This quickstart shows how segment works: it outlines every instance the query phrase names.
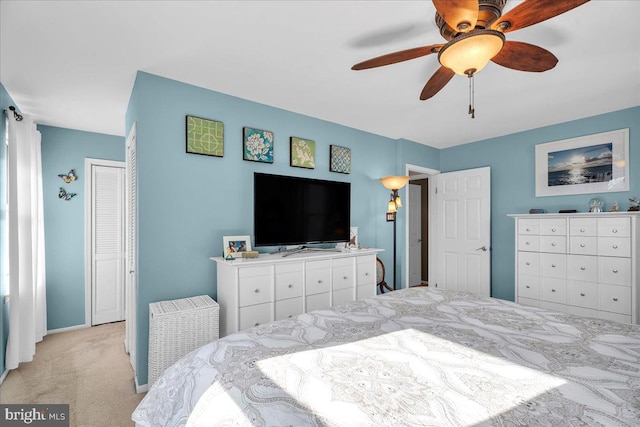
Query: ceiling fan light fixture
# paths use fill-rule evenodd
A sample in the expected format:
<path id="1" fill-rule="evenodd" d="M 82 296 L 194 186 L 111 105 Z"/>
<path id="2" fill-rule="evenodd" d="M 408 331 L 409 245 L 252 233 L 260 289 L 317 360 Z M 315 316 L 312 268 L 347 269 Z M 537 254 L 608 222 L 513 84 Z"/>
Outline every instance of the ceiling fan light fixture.
<path id="1" fill-rule="evenodd" d="M 441 64 L 455 72 L 457 74 L 470 76 L 482 70 L 493 57 L 502 49 L 505 39 L 505 35 L 498 31 L 477 28 L 469 32 L 459 35 L 441 48 L 438 55 L 438 59 Z"/>

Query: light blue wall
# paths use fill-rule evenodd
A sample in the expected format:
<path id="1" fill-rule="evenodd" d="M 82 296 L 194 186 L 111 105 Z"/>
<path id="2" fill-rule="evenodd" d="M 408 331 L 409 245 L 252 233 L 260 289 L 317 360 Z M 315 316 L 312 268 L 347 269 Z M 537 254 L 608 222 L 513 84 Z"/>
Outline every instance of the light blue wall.
<path id="1" fill-rule="evenodd" d="M 4 270 L 5 266 L 0 261 L 0 364 L 0 376 L 5 370 L 5 350 L 8 337 L 9 321 L 9 304 L 5 304 L 4 299 L 1 297 L 8 293 L 9 284 L 5 280 L 6 276 Z M 7 213 L 5 209 L 7 195 L 5 190 L 6 184 L 6 161 L 7 157 L 6 146 L 4 142 L 4 138 L 6 130 L 5 125 L 5 117 L 3 114 L 0 118 L 0 225 L 0 234 L 8 232 L 5 226 L 7 217 Z M 0 82 L 0 110 L 8 110 L 8 106 L 14 106 L 19 111 L 21 111 Z M 5 253 L 7 249 L 3 244 L 4 238 L 0 240 L 0 260 L 4 259 Z"/>
<path id="2" fill-rule="evenodd" d="M 557 212 L 561 209 L 577 209 L 582 212 L 588 211 L 588 202 L 595 194 L 569 196 L 535 197 L 535 146 L 538 144 L 625 128 L 629 128 L 630 138 L 630 192 L 600 193 L 596 195 L 605 201 L 605 209 L 609 210 L 612 204 L 617 201 L 621 211 L 629 207 L 628 198 L 640 196 L 640 106 L 611 113 L 481 141 L 442 150 L 440 166 L 443 172 L 487 166 L 491 166 L 492 252 L 492 296 L 509 300 L 514 300 L 514 220 L 506 215 L 516 213 L 527 213 L 530 208 L 542 208 L 549 212 Z"/>
<path id="3" fill-rule="evenodd" d="M 45 242 L 47 301 L 47 325 L 50 330 L 85 324 L 84 219 L 85 188 L 86 178 L 84 167 L 85 158 L 125 161 L 125 145 L 123 137 L 114 136 L 40 125 L 38 129 L 42 136 L 42 164 L 45 228 Z M 75 169 L 78 180 L 66 184 L 57 174 L 67 174 L 70 169 Z M 61 186 L 68 192 L 77 193 L 70 201 L 63 201 L 57 197 Z"/>
<path id="4" fill-rule="evenodd" d="M 148 303 L 203 294 L 216 298 L 216 266 L 208 257 L 222 255 L 222 239 L 224 235 L 252 234 L 253 214 L 253 171 L 351 182 L 352 186 L 352 225 L 359 227 L 359 238 L 362 244 L 387 249 L 380 257 L 390 266 L 392 255 L 392 227 L 384 221 L 388 192 L 377 179 L 382 176 L 404 174 L 404 164 L 409 163 L 433 169 L 439 168 L 439 151 L 413 142 L 393 140 L 302 115 L 267 106 L 152 75 L 138 72 L 127 114 L 126 130 L 136 121 L 137 133 L 138 230 L 138 333 L 137 372 L 139 385 L 147 382 L 148 323 Z M 223 159 L 185 153 L 185 115 L 193 115 L 223 122 L 225 127 L 225 154 Z M 275 140 L 273 165 L 242 160 L 242 126 L 273 131 Z M 311 170 L 289 167 L 289 136 L 313 139 L 316 143 L 316 168 Z M 329 147 L 332 143 L 352 149 L 352 173 L 347 175 L 329 172 Z"/>

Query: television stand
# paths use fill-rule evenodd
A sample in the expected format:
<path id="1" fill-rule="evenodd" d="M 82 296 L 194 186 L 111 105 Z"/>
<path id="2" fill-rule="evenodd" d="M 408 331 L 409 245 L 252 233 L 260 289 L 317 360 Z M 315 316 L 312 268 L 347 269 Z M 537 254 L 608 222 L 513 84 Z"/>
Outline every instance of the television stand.
<path id="1" fill-rule="evenodd" d="M 314 251 L 323 252 L 342 252 L 342 250 L 338 248 L 314 248 L 303 245 L 296 248 L 291 249 L 275 253 L 283 253 L 282 257 L 288 257 L 288 256 L 303 252 L 310 252 Z"/>

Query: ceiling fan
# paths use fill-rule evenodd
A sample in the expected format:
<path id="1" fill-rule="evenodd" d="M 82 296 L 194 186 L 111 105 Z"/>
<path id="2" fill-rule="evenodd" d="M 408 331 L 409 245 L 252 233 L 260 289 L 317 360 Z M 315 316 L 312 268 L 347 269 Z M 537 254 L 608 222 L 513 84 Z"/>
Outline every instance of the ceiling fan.
<path id="1" fill-rule="evenodd" d="M 473 76 L 491 61 L 504 67 L 520 71 L 541 72 L 551 69 L 557 64 L 558 60 L 552 53 L 538 46 L 518 41 L 507 41 L 504 34 L 539 23 L 566 12 L 585 3 L 590 0 L 526 0 L 502 16 L 502 12 L 507 0 L 432 0 L 436 9 L 435 20 L 441 35 L 449 42 L 426 46 L 395 52 L 367 60 L 354 65 L 351 70 L 362 70 L 388 65 L 437 53 L 441 66 L 426 83 L 420 95 L 420 100 L 426 100 L 434 96 L 450 81 L 454 74 L 465 75 L 470 78 L 470 94 Z M 471 104 L 468 112 L 473 116 L 473 109 Z"/>

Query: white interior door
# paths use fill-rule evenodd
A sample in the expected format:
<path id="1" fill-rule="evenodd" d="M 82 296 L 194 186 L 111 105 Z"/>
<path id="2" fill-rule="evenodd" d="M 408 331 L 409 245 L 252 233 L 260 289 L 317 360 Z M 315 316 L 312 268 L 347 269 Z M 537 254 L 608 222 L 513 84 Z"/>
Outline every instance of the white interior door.
<path id="1" fill-rule="evenodd" d="M 124 208 L 125 204 L 124 193 L 124 166 L 123 162 L 100 161 L 96 160 L 84 171 L 91 172 L 88 178 L 91 195 L 91 324 L 96 325 L 111 322 L 124 320 L 124 270 L 125 266 L 124 235 Z"/>
<path id="2" fill-rule="evenodd" d="M 409 228 L 408 233 L 409 243 L 409 286 L 419 285 L 421 282 L 421 221 L 421 185 L 409 184 L 409 202 L 408 207 L 411 211 L 409 214 Z"/>
<path id="3" fill-rule="evenodd" d="M 444 173 L 437 176 L 437 216 L 439 225 L 436 229 L 437 237 L 437 278 L 435 286 L 448 289 L 489 296 L 491 291 L 490 278 L 490 221 L 491 217 L 490 206 L 490 167 Z"/>
<path id="4" fill-rule="evenodd" d="M 136 361 L 137 327 L 136 317 L 137 309 L 137 282 L 136 278 L 137 254 L 137 225 L 136 221 L 137 215 L 137 183 L 136 179 L 137 175 L 136 162 L 136 125 L 134 124 L 131 129 L 127 138 L 127 155 L 126 212 L 126 269 L 125 273 L 126 303 L 126 327 L 125 348 L 129 354 L 130 360 L 134 373 L 136 372 Z"/>

